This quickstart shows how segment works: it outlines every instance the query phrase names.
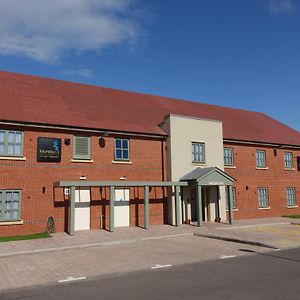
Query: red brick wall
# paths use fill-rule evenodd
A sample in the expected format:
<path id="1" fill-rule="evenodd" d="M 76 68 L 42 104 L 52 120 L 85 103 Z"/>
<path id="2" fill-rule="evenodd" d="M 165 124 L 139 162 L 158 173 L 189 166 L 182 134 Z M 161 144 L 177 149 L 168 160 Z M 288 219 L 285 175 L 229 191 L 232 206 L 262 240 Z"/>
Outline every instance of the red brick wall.
<path id="1" fill-rule="evenodd" d="M 297 169 L 296 157 L 300 155 L 300 151 L 291 149 L 286 149 L 271 147 L 261 147 L 250 145 L 227 144 L 223 145 L 226 147 L 230 147 L 234 149 L 234 162 L 235 168 L 224 168 L 227 173 L 236 179 L 234 185 L 236 189 L 236 197 L 237 209 L 234 213 L 235 219 L 278 216 L 300 213 L 300 208 L 287 208 L 286 187 L 296 187 L 296 201 L 300 202 L 300 173 Z M 270 209 L 258 209 L 258 187 L 264 187 L 268 188 Z M 261 149 L 266 151 L 267 170 L 262 170 L 256 169 L 256 149 Z M 295 170 L 285 170 L 284 163 L 284 151 L 293 152 L 294 166 Z"/>
<path id="2" fill-rule="evenodd" d="M 0 168 L 1 174 L 0 189 L 22 189 L 21 215 L 24 225 L 16 225 L 0 226 L 0 236 L 19 235 L 46 231 L 46 223 L 49 216 L 54 216 L 57 231 L 66 231 L 68 226 L 69 202 L 62 188 L 53 188 L 54 182 L 64 180 L 78 180 L 83 174 L 88 180 L 99 181 L 119 181 L 121 176 L 126 176 L 126 181 L 162 181 L 165 175 L 162 170 L 166 167 L 165 142 L 158 139 L 130 137 L 130 159 L 133 164 L 119 164 L 113 163 L 114 157 L 114 137 L 105 137 L 106 144 L 104 148 L 99 147 L 99 136 L 92 136 L 92 163 L 85 163 L 71 162 L 73 155 L 73 136 L 77 132 L 57 131 L 46 131 L 42 129 L 14 128 L 3 128 L 24 131 L 24 151 L 25 161 L 0 160 Z M 91 229 L 100 228 L 100 215 L 104 216 L 103 223 L 106 229 L 109 225 L 109 190 L 104 187 L 100 193 L 100 188 L 92 188 L 91 217 Z M 53 137 L 62 139 L 62 155 L 60 163 L 49 163 L 37 162 L 37 137 Z M 166 203 L 166 196 L 160 188 L 153 189 L 150 194 L 150 224 L 161 224 L 165 223 Z M 131 188 L 130 215 L 131 225 L 143 225 L 143 189 Z M 64 138 L 70 138 L 72 143 L 68 146 L 64 144 Z M 78 131 L 77 135 L 84 135 Z"/>

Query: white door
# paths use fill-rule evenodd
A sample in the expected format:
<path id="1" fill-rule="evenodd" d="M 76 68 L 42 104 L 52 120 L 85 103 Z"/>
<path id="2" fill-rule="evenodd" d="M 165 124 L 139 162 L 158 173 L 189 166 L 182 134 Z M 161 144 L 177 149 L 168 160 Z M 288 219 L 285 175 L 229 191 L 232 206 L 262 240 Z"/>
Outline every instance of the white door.
<path id="1" fill-rule="evenodd" d="M 90 189 L 76 189 L 75 194 L 75 229 L 76 231 L 83 230 L 90 230 Z"/>
<path id="2" fill-rule="evenodd" d="M 115 222 L 114 226 L 117 227 L 123 227 L 128 226 L 130 225 L 129 200 L 130 200 L 129 195 L 129 189 L 116 189 L 115 192 L 115 196 L 114 217 Z"/>

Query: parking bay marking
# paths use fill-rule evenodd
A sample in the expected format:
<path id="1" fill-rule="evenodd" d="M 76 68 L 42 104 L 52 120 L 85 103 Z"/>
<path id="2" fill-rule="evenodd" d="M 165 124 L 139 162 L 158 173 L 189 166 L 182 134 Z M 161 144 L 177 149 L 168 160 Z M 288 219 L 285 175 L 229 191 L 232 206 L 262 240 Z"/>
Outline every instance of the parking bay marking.
<path id="1" fill-rule="evenodd" d="M 224 259 L 233 258 L 237 256 L 235 255 L 223 255 L 219 257 L 221 258 L 219 259 Z"/>
<path id="2" fill-rule="evenodd" d="M 67 277 L 66 279 L 58 280 L 58 283 L 63 283 L 68 282 L 81 280 L 85 280 L 87 277 L 79 277 L 75 278 L 71 276 Z"/>
<path id="3" fill-rule="evenodd" d="M 157 264 L 156 265 L 151 267 L 151 269 L 157 269 L 171 267 L 173 266 L 170 264 L 163 265 Z"/>

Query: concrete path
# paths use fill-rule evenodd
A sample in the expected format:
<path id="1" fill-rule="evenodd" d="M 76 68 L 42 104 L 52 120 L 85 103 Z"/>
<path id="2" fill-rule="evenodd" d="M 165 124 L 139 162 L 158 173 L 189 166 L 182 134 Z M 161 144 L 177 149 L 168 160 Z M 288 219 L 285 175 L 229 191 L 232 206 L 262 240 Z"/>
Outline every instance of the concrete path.
<path id="1" fill-rule="evenodd" d="M 206 224 L 205 229 L 197 232 L 196 234 L 210 234 L 213 236 L 227 239 L 235 239 L 243 241 L 264 244 L 274 248 L 286 249 L 287 248 L 300 247 L 300 226 L 290 224 L 294 220 L 287 218 L 266 218 L 264 219 L 259 219 L 236 221 L 234 225 L 227 225 L 223 226 L 220 224 L 212 223 Z"/>

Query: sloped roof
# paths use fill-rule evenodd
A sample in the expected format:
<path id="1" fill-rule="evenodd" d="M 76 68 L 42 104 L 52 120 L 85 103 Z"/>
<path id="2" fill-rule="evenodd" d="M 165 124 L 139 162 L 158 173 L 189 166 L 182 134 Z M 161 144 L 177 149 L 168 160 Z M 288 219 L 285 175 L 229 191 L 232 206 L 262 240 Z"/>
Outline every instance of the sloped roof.
<path id="1" fill-rule="evenodd" d="M 216 167 L 208 167 L 204 168 L 198 167 L 186 174 L 180 178 L 180 181 L 184 181 L 195 180 L 197 181 L 213 173 L 213 172 L 217 172 L 219 174 L 223 177 L 232 182 L 234 181 L 234 178 L 233 178 L 229 175 L 220 169 Z"/>
<path id="2" fill-rule="evenodd" d="M 210 167 L 204 168 L 198 167 L 196 168 L 190 172 L 186 174 L 180 178 L 181 181 L 190 180 L 197 180 L 197 179 L 202 177 L 209 173 L 215 169 L 214 167 Z"/>
<path id="3" fill-rule="evenodd" d="M 300 146 L 300 133 L 262 113 L 229 108 L 195 102 L 178 100 L 169 98 L 100 87 L 13 73 L 0 71 L 0 103 L 1 107 L 0 120 L 76 127 L 153 134 L 167 134 L 158 126 L 167 114 L 172 114 L 218 120 L 223 121 L 223 134 L 225 139 L 273 143 Z"/>

